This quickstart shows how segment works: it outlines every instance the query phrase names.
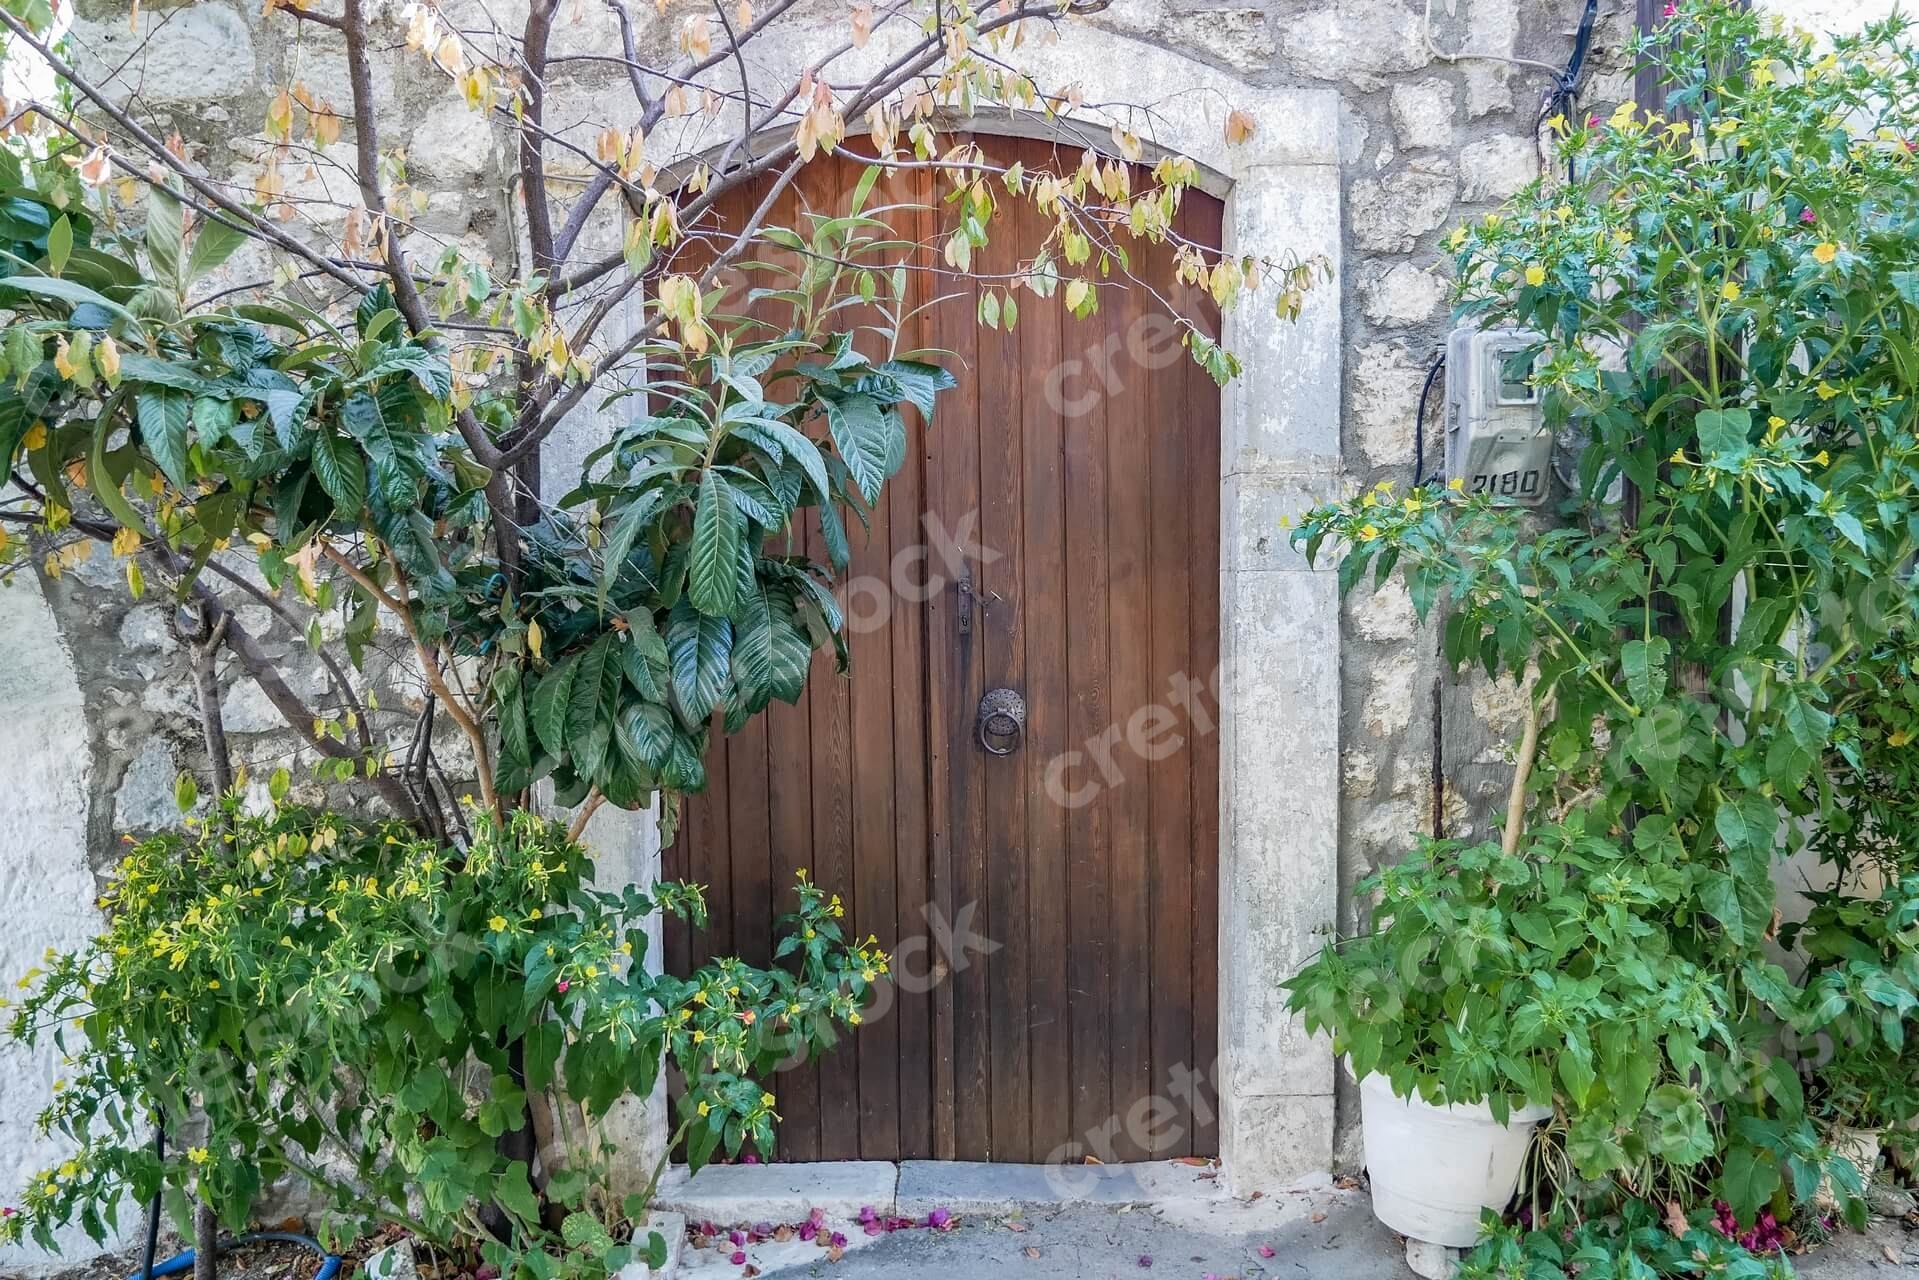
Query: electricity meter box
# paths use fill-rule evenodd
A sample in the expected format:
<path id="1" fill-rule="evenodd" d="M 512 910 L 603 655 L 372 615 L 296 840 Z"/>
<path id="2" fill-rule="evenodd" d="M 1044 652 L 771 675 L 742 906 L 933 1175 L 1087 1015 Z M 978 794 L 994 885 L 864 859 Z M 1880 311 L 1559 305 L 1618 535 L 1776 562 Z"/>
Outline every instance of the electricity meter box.
<path id="1" fill-rule="evenodd" d="M 1464 493 L 1484 493 L 1525 506 L 1538 506 L 1550 496 L 1553 434 L 1543 426 L 1539 389 L 1529 384 L 1542 334 L 1513 328 L 1482 329 L 1461 327 L 1449 334 L 1446 358 L 1446 477 L 1459 480 Z"/>

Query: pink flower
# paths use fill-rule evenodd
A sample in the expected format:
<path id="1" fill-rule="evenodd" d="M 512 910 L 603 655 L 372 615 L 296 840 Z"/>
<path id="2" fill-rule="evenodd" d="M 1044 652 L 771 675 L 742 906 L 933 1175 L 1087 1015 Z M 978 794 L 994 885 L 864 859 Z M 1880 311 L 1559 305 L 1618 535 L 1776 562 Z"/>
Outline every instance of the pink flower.
<path id="1" fill-rule="evenodd" d="M 747 1261 L 747 1254 L 743 1251 L 737 1250 L 730 1255 L 729 1261 L 734 1265 L 744 1265 Z"/>
<path id="2" fill-rule="evenodd" d="M 928 1215 L 926 1224 L 930 1229 L 942 1230 L 947 1228 L 953 1219 L 949 1211 L 943 1208 L 937 1208 Z"/>
<path id="3" fill-rule="evenodd" d="M 1600 115 L 1593 114 L 1588 117 L 1586 123 L 1589 128 L 1598 126 L 1601 122 Z"/>
<path id="4" fill-rule="evenodd" d="M 798 1227 L 798 1238 L 803 1242 L 812 1242 L 817 1236 L 819 1232 L 818 1226 L 809 1220 Z"/>
<path id="5" fill-rule="evenodd" d="M 1673 18 L 1676 14 L 1676 5 L 1669 1 L 1662 10 L 1662 16 L 1666 18 Z"/>
<path id="6" fill-rule="evenodd" d="M 564 994 L 570 989 L 570 983 L 563 979 L 557 983 L 556 988 L 559 993 Z"/>
<path id="7" fill-rule="evenodd" d="M 1141 1255 L 1138 1259 L 1138 1266 L 1143 1269 L 1147 1269 L 1151 1268 L 1153 1264 L 1153 1258 L 1149 1255 Z"/>
<path id="8" fill-rule="evenodd" d="M 829 1243 L 832 1247 L 844 1249 L 847 1245 L 847 1238 L 842 1232 L 834 1231 L 829 1238 Z"/>
<path id="9" fill-rule="evenodd" d="M 7 1206 L 0 1209 L 0 1218 L 10 1218 L 18 1215 L 17 1207 Z"/>
<path id="10" fill-rule="evenodd" d="M 1276 1256 L 1276 1251 L 1270 1244 L 1261 1244 L 1257 1250 L 1259 1256 L 1266 1259 L 1270 1259 Z"/>
<path id="11" fill-rule="evenodd" d="M 813 1207 L 808 1216 L 807 1223 L 817 1229 L 825 1224 L 825 1212 L 823 1208 Z"/>
<path id="12" fill-rule="evenodd" d="M 1809 206 L 1802 210 L 1799 219 L 1802 224 L 1811 224 L 1817 222 L 1817 213 Z"/>
<path id="13" fill-rule="evenodd" d="M 878 1215 L 873 1205 L 863 1205 L 859 1211 L 857 1220 L 862 1224 L 871 1224 L 877 1221 Z"/>
<path id="14" fill-rule="evenodd" d="M 743 1246 L 747 1241 L 745 1233 L 735 1228 L 728 1235 L 728 1239 L 730 1243 L 737 1247 Z"/>
<path id="15" fill-rule="evenodd" d="M 760 1157 L 749 1153 L 742 1157 L 741 1163 L 748 1165 L 757 1165 L 761 1163 Z"/>

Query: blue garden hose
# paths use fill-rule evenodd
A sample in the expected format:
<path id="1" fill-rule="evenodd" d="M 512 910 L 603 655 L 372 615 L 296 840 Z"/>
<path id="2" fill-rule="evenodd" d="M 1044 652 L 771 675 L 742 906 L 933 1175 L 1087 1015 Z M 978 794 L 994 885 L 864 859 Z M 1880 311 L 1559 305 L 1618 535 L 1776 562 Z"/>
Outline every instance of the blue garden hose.
<path id="1" fill-rule="evenodd" d="M 281 1242 L 301 1245 L 322 1256 L 324 1261 L 312 1280 L 335 1280 L 345 1260 L 337 1255 L 328 1254 L 318 1242 L 308 1236 L 287 1232 L 252 1233 L 221 1242 L 219 1252 L 225 1252 L 251 1244 L 267 1242 Z M 191 1271 L 195 1263 L 195 1250 L 190 1248 L 166 1260 L 153 1265 L 150 1274 L 154 1278 L 170 1276 Z M 144 1270 L 131 1276 L 128 1280 L 142 1280 Z"/>

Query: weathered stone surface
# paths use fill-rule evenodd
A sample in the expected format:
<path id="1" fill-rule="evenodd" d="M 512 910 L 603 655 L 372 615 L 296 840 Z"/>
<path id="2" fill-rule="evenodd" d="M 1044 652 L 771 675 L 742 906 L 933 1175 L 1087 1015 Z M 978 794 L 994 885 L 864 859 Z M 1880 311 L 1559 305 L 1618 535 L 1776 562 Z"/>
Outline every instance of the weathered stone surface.
<path id="1" fill-rule="evenodd" d="M 1470 698 L 1474 713 L 1486 727 L 1496 735 L 1507 736 L 1517 733 L 1523 725 L 1530 699 L 1530 683 L 1524 685 L 1507 678 L 1492 680 L 1480 673 L 1471 677 Z"/>
<path id="2" fill-rule="evenodd" d="M 407 150 L 409 174 L 417 173 L 448 183 L 471 182 L 485 173 L 494 153 L 494 137 L 485 117 L 471 109 L 459 98 L 447 98 L 431 107 L 410 135 Z"/>
<path id="3" fill-rule="evenodd" d="M 1394 84 L 1390 99 L 1394 128 L 1401 147 L 1407 149 L 1449 147 L 1454 136 L 1455 90 L 1453 84 L 1440 78 Z"/>
<path id="4" fill-rule="evenodd" d="M 1412 160 L 1404 168 L 1377 178 L 1362 179 L 1353 183 L 1349 194 L 1350 208 L 1349 223 L 1354 243 L 1363 249 L 1392 254 L 1411 253 L 1428 234 L 1442 226 L 1451 210 L 1458 187 L 1452 162 L 1438 157 Z"/>
<path id="5" fill-rule="evenodd" d="M 129 765 L 115 794 L 114 809 L 114 827 L 119 832 L 149 832 L 176 825 L 181 815 L 175 801 L 175 785 L 180 769 L 171 746 L 162 738 L 152 737 Z"/>
<path id="6" fill-rule="evenodd" d="M 177 645 L 168 627 L 165 610 L 157 605 L 141 605 L 129 610 L 122 621 L 119 633 L 120 642 L 129 649 L 140 651 L 169 651 Z"/>
<path id="7" fill-rule="evenodd" d="M 252 36 L 241 13 L 224 3 L 204 3 L 184 9 L 143 11 L 132 27 L 124 17 L 76 23 L 69 39 L 77 69 L 122 102 L 136 94 L 146 103 L 195 103 L 242 94 L 259 87 Z"/>
<path id="8" fill-rule="evenodd" d="M 1405 731 L 1411 720 L 1416 663 L 1412 654 L 1400 649 L 1376 664 L 1371 675 L 1370 686 L 1362 708 L 1362 724 L 1368 732 L 1382 739 L 1393 739 Z"/>
<path id="9" fill-rule="evenodd" d="M 1247 72 L 1263 70 L 1271 65 L 1275 52 L 1275 41 L 1264 11 L 1253 7 L 1182 13 L 1170 16 L 1164 27 L 1165 33 L 1178 44 Z"/>
<path id="10" fill-rule="evenodd" d="M 1352 799 L 1365 799 L 1373 793 L 1378 781 L 1378 766 L 1376 760 L 1367 752 L 1356 750 L 1348 750 L 1342 753 L 1342 793 Z"/>
<path id="11" fill-rule="evenodd" d="M 1537 146 L 1532 139 L 1513 136 L 1498 136 L 1471 144 L 1460 152 L 1461 198 L 1466 203 L 1496 202 L 1513 195 L 1539 175 L 1539 159 Z"/>
<path id="12" fill-rule="evenodd" d="M 1417 620 L 1410 594 L 1400 578 L 1392 577 L 1376 589 L 1369 592 L 1362 589 L 1348 597 L 1347 607 L 1357 633 L 1366 640 L 1394 642 L 1409 638 L 1416 632 Z"/>
<path id="13" fill-rule="evenodd" d="M 1419 324 L 1431 319 L 1446 296 L 1448 283 L 1437 274 L 1402 261 L 1385 270 L 1371 272 L 1361 281 L 1360 291 L 1364 312 L 1369 321 L 1380 327 L 1402 327 Z"/>
<path id="14" fill-rule="evenodd" d="M 1414 462 L 1414 420 L 1425 370 L 1414 362 L 1401 346 L 1391 343 L 1372 343 L 1354 353 L 1349 384 L 1349 409 L 1359 444 L 1369 464 L 1374 467 L 1406 466 Z M 1429 461 L 1440 443 L 1428 440 Z"/>
<path id="15" fill-rule="evenodd" d="M 221 718 L 226 731 L 231 734 L 251 734 L 277 731 L 287 727 L 284 719 L 256 682 L 249 678 L 242 678 L 227 689 L 221 700 Z"/>
<path id="16" fill-rule="evenodd" d="M 1279 51 L 1296 72 L 1316 79 L 1349 81 L 1362 92 L 1373 92 L 1385 84 L 1384 76 L 1418 69 L 1431 61 L 1416 8 L 1399 0 L 1338 0 L 1331 4 L 1319 5 L 1282 26 Z"/>

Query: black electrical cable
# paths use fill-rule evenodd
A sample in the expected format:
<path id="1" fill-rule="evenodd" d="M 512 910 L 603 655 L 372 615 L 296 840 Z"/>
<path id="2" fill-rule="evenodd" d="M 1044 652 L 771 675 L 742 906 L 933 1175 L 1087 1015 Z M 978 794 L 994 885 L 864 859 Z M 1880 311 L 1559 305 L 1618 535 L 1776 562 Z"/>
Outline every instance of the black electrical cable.
<path id="1" fill-rule="evenodd" d="M 1413 487 L 1417 488 L 1427 479 L 1436 477 L 1428 476 L 1425 470 L 1425 426 L 1431 394 L 1438 378 L 1445 366 L 1445 356 L 1443 348 L 1435 357 L 1427 372 L 1420 394 L 1415 423 L 1415 457 Z"/>
<path id="2" fill-rule="evenodd" d="M 1534 124 L 1535 135 L 1544 122 L 1555 115 L 1568 115 L 1573 112 L 1580 82 L 1583 77 L 1584 65 L 1590 51 L 1598 9 L 1598 0 L 1586 0 L 1571 56 L 1564 71 L 1560 73 L 1548 91 Z M 1568 182 L 1574 178 L 1572 162 L 1568 159 Z"/>

